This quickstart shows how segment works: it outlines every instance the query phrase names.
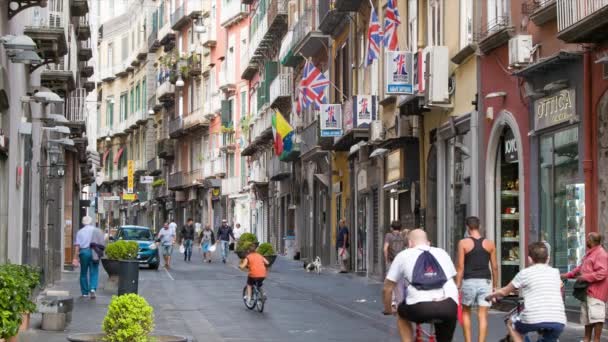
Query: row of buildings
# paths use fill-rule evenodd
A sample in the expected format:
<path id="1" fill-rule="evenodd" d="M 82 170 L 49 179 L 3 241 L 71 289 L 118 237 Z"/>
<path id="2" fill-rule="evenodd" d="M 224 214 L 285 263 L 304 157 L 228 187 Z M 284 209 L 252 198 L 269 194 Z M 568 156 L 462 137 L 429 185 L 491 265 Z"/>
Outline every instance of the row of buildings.
<path id="1" fill-rule="evenodd" d="M 424 227 L 434 244 L 444 247 L 455 258 L 457 241 L 465 235 L 464 217 L 480 215 L 487 235 L 497 241 L 501 282 L 506 283 L 525 263 L 527 242 L 542 239 L 551 243 L 553 264 L 564 272 L 580 262 L 585 250 L 584 233 L 607 230 L 608 175 L 602 171 L 608 163 L 606 136 L 608 121 L 608 52 L 604 38 L 608 28 L 608 0 L 419 0 L 395 1 L 399 13 L 398 50 L 412 52 L 413 93 L 396 95 L 387 91 L 392 64 L 382 48 L 379 58 L 367 67 L 368 28 L 373 4 L 382 25 L 388 1 L 331 0 L 134 0 L 99 28 L 97 147 L 104 167 L 98 178 L 98 218 L 107 226 L 129 223 L 156 226 L 171 218 L 182 224 L 188 216 L 215 227 L 224 217 L 272 243 L 282 252 L 294 253 L 305 260 L 319 255 L 326 265 L 337 262 L 335 246 L 338 219 L 345 217 L 352 233 L 351 264 L 355 272 L 380 279 L 385 271 L 382 248 L 389 221 L 398 220 L 406 227 Z M 342 135 L 328 138 L 321 133 L 321 116 L 312 107 L 298 112 L 296 103 L 305 61 L 310 61 L 331 81 L 325 92 L 329 103 L 341 104 Z M 295 131 L 293 151 L 278 158 L 273 151 L 272 115 L 278 111 L 287 119 Z M 135 181 L 131 192 L 127 184 L 128 160 L 133 160 Z M 362 105 L 367 109 L 367 117 L 360 116 Z M 569 308 L 577 304 L 568 296 Z M 130 192 L 128 202 L 120 197 Z"/>
<path id="2" fill-rule="evenodd" d="M 93 182 L 94 170 L 100 161 L 95 151 L 95 139 L 89 135 L 88 117 L 96 112 L 94 71 L 95 39 L 94 9 L 87 0 L 7 0 L 0 3 L 0 111 L 0 263 L 20 263 L 41 266 L 46 284 L 58 280 L 65 264 L 73 260 L 72 245 L 81 218 L 87 211 L 90 203 L 86 188 Z"/>

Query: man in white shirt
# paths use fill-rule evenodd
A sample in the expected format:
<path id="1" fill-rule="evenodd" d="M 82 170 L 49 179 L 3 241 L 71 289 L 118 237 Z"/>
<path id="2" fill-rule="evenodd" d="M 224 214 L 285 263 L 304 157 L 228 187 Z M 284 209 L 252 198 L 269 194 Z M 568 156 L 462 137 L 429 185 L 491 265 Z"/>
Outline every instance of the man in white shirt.
<path id="1" fill-rule="evenodd" d="M 80 279 L 81 297 L 91 297 L 93 300 L 96 296 L 96 291 L 98 284 L 98 275 L 99 257 L 93 249 L 91 245 L 95 243 L 99 245 L 104 245 L 103 233 L 93 225 L 93 219 L 88 216 L 83 216 L 82 221 L 83 227 L 77 232 L 76 239 L 74 246 L 75 250 L 73 261 L 73 265 L 77 266 L 80 265 Z"/>
<path id="2" fill-rule="evenodd" d="M 434 322 L 436 339 L 437 342 L 447 342 L 452 341 L 457 320 L 458 290 L 454 280 L 456 273 L 452 260 L 444 250 L 430 246 L 426 233 L 420 229 L 414 229 L 408 235 L 408 242 L 409 248 L 399 253 L 393 261 L 386 277 L 383 290 L 384 315 L 388 315 L 393 313 L 391 300 L 393 291 L 397 283 L 403 280 L 407 286 L 404 291 L 404 301 L 400 303 L 397 310 L 398 316 L 398 326 L 402 342 L 409 342 L 414 341 L 412 327 L 410 322 L 421 323 Z M 411 283 L 416 282 L 414 271 L 419 257 L 428 251 L 439 265 L 442 270 L 434 270 L 434 274 L 442 272 L 445 276 L 444 282 L 430 289 L 424 289 Z"/>
<path id="3" fill-rule="evenodd" d="M 245 232 L 243 228 L 242 229 L 240 223 L 236 223 L 235 226 L 234 230 L 233 228 L 233 233 L 236 241 L 238 241 L 238 240 L 243 233 Z"/>
<path id="4" fill-rule="evenodd" d="M 169 228 L 174 235 L 176 236 L 176 231 L 177 225 L 174 220 L 171 220 L 170 224 L 169 222 Z"/>

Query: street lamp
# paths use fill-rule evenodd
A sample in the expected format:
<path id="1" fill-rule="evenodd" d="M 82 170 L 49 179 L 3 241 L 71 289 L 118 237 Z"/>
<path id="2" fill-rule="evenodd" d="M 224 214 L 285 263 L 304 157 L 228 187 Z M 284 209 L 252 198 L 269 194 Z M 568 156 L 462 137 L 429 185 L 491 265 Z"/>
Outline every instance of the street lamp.
<path id="1" fill-rule="evenodd" d="M 185 84 L 182 78 L 181 73 L 180 76 L 179 75 L 177 82 L 176 80 L 175 86 L 178 88 L 182 88 Z"/>

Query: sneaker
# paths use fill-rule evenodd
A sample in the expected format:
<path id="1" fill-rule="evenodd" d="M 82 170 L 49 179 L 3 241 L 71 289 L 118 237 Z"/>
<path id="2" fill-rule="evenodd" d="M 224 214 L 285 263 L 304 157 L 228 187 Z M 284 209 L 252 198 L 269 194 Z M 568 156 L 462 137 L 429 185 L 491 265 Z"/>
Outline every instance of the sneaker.
<path id="1" fill-rule="evenodd" d="M 96 292 L 95 290 L 91 290 L 90 293 L 90 297 L 91 299 L 95 299 L 96 297 Z"/>
<path id="2" fill-rule="evenodd" d="M 224 258 L 222 261 L 225 265 L 226 261 Z"/>
<path id="3" fill-rule="evenodd" d="M 81 298 L 85 299 L 83 298 L 87 298 L 90 296 L 87 294 L 83 294 L 79 297 Z"/>

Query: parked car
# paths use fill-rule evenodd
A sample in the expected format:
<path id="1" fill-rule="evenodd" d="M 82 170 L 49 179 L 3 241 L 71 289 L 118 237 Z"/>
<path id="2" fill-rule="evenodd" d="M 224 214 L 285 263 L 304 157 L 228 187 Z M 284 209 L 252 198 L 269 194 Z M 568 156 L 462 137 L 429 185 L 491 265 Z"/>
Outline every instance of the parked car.
<path id="1" fill-rule="evenodd" d="M 160 262 L 159 252 L 155 241 L 154 234 L 149 227 L 139 226 L 128 225 L 119 227 L 115 235 L 110 238 L 111 241 L 124 240 L 137 241 L 139 248 L 137 259 L 140 264 L 147 265 L 152 269 L 158 269 Z"/>

